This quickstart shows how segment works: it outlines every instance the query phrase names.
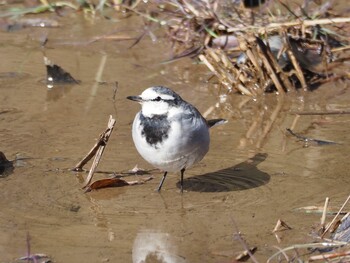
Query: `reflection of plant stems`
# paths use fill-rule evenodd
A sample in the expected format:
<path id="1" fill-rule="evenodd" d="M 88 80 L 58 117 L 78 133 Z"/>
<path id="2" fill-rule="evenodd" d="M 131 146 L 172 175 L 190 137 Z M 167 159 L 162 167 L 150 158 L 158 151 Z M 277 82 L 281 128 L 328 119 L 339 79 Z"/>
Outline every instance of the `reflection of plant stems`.
<path id="1" fill-rule="evenodd" d="M 243 239 L 237 226 L 236 223 L 232 217 L 231 219 L 235 229 L 235 233 L 233 235 L 234 238 L 239 241 L 242 246 L 248 254 L 249 255 L 251 260 L 255 263 L 258 263 L 257 259 L 255 257 L 249 248 L 244 239 Z"/>
<path id="2" fill-rule="evenodd" d="M 290 128 L 290 130 L 294 130 L 300 117 L 300 115 L 295 115 L 295 116 L 293 120 L 292 124 Z M 281 131 L 284 134 L 283 139 L 282 148 L 282 152 L 285 152 L 286 149 L 287 139 L 286 133 L 283 131 L 285 130 Z"/>
<path id="3" fill-rule="evenodd" d="M 271 128 L 277 117 L 282 107 L 284 101 L 284 97 L 280 96 L 277 103 L 276 107 L 272 113 L 263 130 L 263 133 L 256 145 L 257 148 L 260 148 L 264 140 L 271 129 Z"/>
<path id="4" fill-rule="evenodd" d="M 215 108 L 215 106 L 211 106 L 201 115 L 205 118 L 206 118 L 212 113 Z"/>
<path id="5" fill-rule="evenodd" d="M 98 88 L 99 84 L 102 83 L 102 76 L 105 66 L 107 58 L 107 54 L 104 52 L 103 51 L 100 63 L 95 76 L 95 81 L 92 86 L 91 89 L 91 95 L 87 101 L 86 104 L 86 108 L 85 106 L 86 111 L 90 110 L 91 106 L 92 103 L 95 98 Z"/>
<path id="6" fill-rule="evenodd" d="M 29 233 L 30 232 L 27 232 L 26 237 L 27 253 L 27 262 L 30 262 L 31 250 L 31 245 L 30 243 L 31 237 Z"/>
<path id="7" fill-rule="evenodd" d="M 258 119 L 258 120 L 254 120 L 249 128 L 246 133 L 245 137 L 249 139 L 250 138 L 251 138 L 253 134 L 254 134 L 257 129 L 259 122 L 259 121 L 261 118 Z"/>
<path id="8" fill-rule="evenodd" d="M 300 117 L 300 115 L 296 115 L 293 120 L 292 125 L 291 124 L 290 130 L 295 130 L 295 128 Z"/>
<path id="9" fill-rule="evenodd" d="M 116 96 L 119 86 L 119 85 L 118 81 L 115 81 L 113 88 L 113 97 L 112 95 L 113 107 L 115 112 L 115 116 L 117 116 L 117 112 L 116 101 Z"/>
<path id="10" fill-rule="evenodd" d="M 331 49 L 331 52 L 333 52 L 331 53 L 344 51 L 350 49 L 350 45 L 346 45 L 348 46 L 344 46 Z"/>
<path id="11" fill-rule="evenodd" d="M 25 53 L 27 54 L 21 59 L 21 63 L 20 63 L 17 71 L 19 74 L 23 73 L 23 68 L 25 64 L 29 61 L 30 61 L 30 56 L 31 56 L 33 52 L 31 50 Z"/>
<path id="12" fill-rule="evenodd" d="M 99 67 L 96 74 L 95 81 L 99 83 L 100 83 L 104 82 L 102 80 L 102 76 L 105 66 L 107 58 L 107 54 L 103 52 L 102 55 L 102 57 L 100 62 Z"/>
<path id="13" fill-rule="evenodd" d="M 102 228 L 106 229 L 108 237 L 108 241 L 112 242 L 115 238 L 115 234 L 113 230 L 110 226 L 110 221 L 103 211 L 104 207 L 101 206 L 97 200 L 91 197 L 91 195 L 87 195 L 88 200 L 91 202 L 91 210 L 93 213 L 94 218 L 96 222 L 96 226 Z"/>
<path id="14" fill-rule="evenodd" d="M 246 104 L 252 100 L 252 98 L 248 96 L 243 96 L 245 97 L 242 97 L 238 104 L 238 109 L 242 109 Z"/>

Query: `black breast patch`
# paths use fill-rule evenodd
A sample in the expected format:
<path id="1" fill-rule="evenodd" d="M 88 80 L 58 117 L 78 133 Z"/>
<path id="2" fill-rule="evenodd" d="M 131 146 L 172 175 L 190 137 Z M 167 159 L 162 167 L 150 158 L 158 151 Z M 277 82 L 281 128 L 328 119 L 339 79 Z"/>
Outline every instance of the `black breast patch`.
<path id="1" fill-rule="evenodd" d="M 140 114 L 140 123 L 143 128 L 141 132 L 142 136 L 145 136 L 148 143 L 156 148 L 157 148 L 157 144 L 162 142 L 164 139 L 168 138 L 168 133 L 170 129 L 170 123 L 167 119 L 167 115 L 155 115 L 152 117 L 146 117 L 142 114 Z"/>

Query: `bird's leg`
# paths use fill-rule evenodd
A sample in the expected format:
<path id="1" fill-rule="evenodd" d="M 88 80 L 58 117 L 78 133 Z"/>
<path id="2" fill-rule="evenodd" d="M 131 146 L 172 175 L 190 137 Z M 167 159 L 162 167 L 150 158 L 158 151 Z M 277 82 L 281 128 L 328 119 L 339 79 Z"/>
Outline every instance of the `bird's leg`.
<path id="1" fill-rule="evenodd" d="M 181 189 L 180 190 L 182 194 L 183 192 L 183 180 L 185 169 L 184 167 L 182 170 L 181 168 L 181 179 L 180 183 L 181 185 Z"/>
<path id="2" fill-rule="evenodd" d="M 167 172 L 166 170 L 161 181 L 157 190 L 159 193 L 161 189 L 167 174 Z"/>

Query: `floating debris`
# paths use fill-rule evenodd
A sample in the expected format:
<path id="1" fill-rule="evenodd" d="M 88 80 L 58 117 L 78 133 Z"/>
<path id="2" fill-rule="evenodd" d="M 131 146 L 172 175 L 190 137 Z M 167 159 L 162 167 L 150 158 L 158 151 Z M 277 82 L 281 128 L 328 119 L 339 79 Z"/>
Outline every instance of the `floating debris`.
<path id="1" fill-rule="evenodd" d="M 324 209 L 323 207 L 319 206 L 304 206 L 306 207 L 302 207 L 294 209 L 295 211 L 308 213 L 313 214 L 311 213 L 318 214 L 322 214 Z M 333 207 L 328 207 L 327 214 L 328 215 L 335 215 L 337 212 L 335 208 Z M 345 212 L 341 213 L 344 215 L 347 213 Z"/>
<path id="2" fill-rule="evenodd" d="M 8 160 L 3 152 L 0 151 L 0 178 L 3 178 L 8 176 L 13 173 L 14 169 L 14 167 L 13 162 Z"/>
<path id="3" fill-rule="evenodd" d="M 307 137 L 294 133 L 291 129 L 287 128 L 286 130 L 293 136 L 297 138 L 299 139 L 297 140 L 303 141 L 305 143 L 304 147 L 308 147 L 310 145 L 307 145 L 311 142 L 319 146 L 328 145 L 339 144 L 339 143 L 332 141 L 321 140 Z"/>
<path id="4" fill-rule="evenodd" d="M 20 19 L 1 19 L 0 22 L 0 28 L 8 32 L 11 32 L 19 30 L 30 27 L 52 28 L 55 28 L 60 26 L 57 20 L 46 18 L 22 18 Z"/>
<path id="5" fill-rule="evenodd" d="M 80 82 L 72 77 L 70 73 L 67 72 L 59 66 L 55 64 L 53 64 L 45 55 L 44 57 L 44 61 L 47 71 L 47 75 L 46 79 L 47 87 L 50 89 L 54 87 L 54 84 L 79 84 Z"/>
<path id="6" fill-rule="evenodd" d="M 44 263 L 49 263 L 53 262 L 50 258 L 50 257 L 45 254 L 33 254 L 26 256 L 25 256 L 18 259 L 23 261 L 26 260 L 27 262 Z"/>

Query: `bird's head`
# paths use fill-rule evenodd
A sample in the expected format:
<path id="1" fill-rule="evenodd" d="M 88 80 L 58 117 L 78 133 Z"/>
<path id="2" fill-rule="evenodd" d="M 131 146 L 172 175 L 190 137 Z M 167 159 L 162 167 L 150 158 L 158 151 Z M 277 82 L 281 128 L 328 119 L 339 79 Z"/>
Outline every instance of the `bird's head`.
<path id="1" fill-rule="evenodd" d="M 173 108 L 174 111 L 178 107 L 182 100 L 180 96 L 170 89 L 162 86 L 155 87 L 151 87 L 143 91 L 141 95 L 137 96 L 128 96 L 127 99 L 139 102 L 142 106 L 142 114 L 147 117 L 151 117 L 154 115 L 158 115 L 169 114 Z"/>

